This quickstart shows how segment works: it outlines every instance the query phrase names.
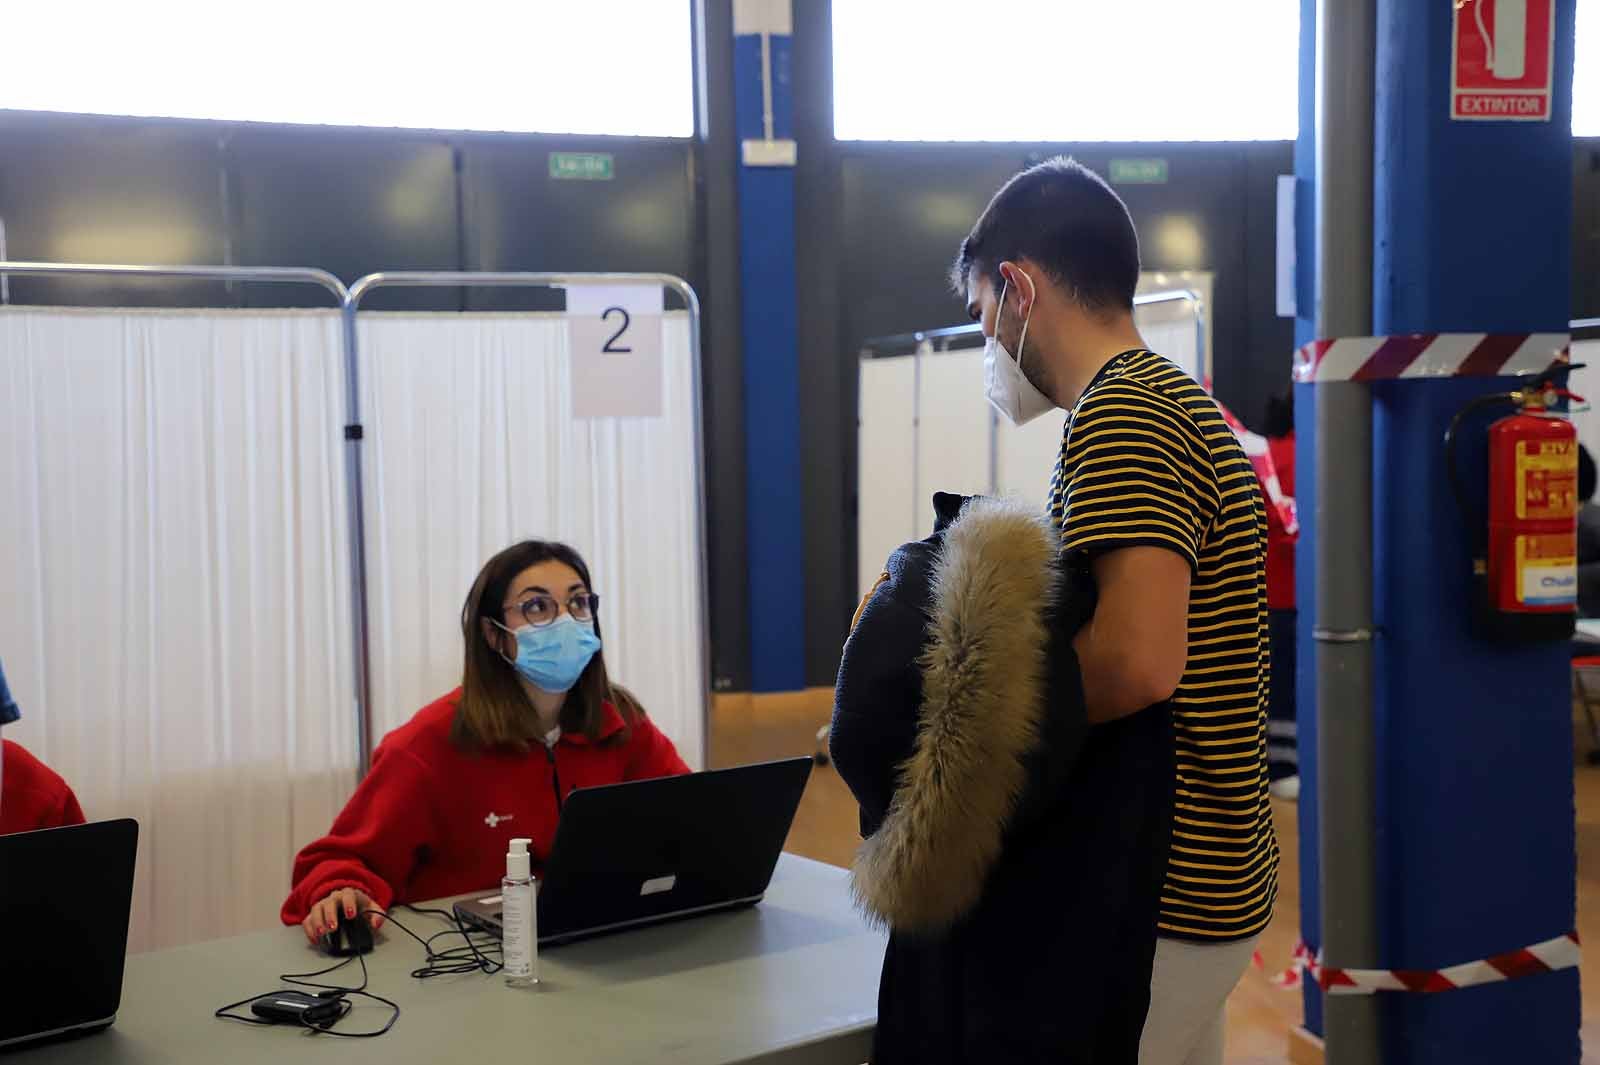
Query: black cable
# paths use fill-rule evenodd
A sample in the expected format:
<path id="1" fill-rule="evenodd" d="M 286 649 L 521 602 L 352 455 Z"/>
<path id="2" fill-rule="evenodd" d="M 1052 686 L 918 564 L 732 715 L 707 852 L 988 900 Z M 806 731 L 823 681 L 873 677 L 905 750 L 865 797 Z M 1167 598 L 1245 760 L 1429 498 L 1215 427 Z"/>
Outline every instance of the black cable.
<path id="1" fill-rule="evenodd" d="M 400 1016 L 401 1007 L 393 1001 L 368 991 L 370 976 L 364 955 L 355 953 L 325 968 L 311 972 L 279 974 L 278 978 L 283 984 L 315 990 L 318 998 L 337 1001 L 340 1007 L 337 1015 L 318 1022 L 299 1021 L 309 1033 L 349 1038 L 376 1038 L 390 1031 Z M 503 962 L 491 956 L 500 953 L 499 940 L 491 934 L 471 930 L 458 914 L 444 910 L 404 905 L 405 909 L 422 916 L 441 917 L 455 926 L 424 938 L 386 912 L 373 908 L 363 911 L 361 917 L 380 916 L 423 946 L 426 963 L 409 974 L 418 979 L 478 972 L 491 975 L 504 969 Z M 333 1026 L 348 1017 L 355 1007 L 349 996 L 359 996 L 387 1006 L 391 1011 L 388 1021 L 378 1030 L 360 1032 L 336 1031 Z M 274 1025 L 282 1022 L 231 1012 L 264 996 L 259 994 L 219 1007 L 213 1017 L 258 1025 Z M 359 963 L 362 975 L 361 983 L 355 987 L 318 982 L 316 978 L 326 976 L 348 966 L 353 960 Z M 464 942 L 460 945 L 439 951 L 434 943 L 447 936 L 459 936 Z"/>
<path id="2" fill-rule="evenodd" d="M 320 1022 L 301 1021 L 301 1026 L 311 1033 L 348 1038 L 376 1038 L 390 1031 L 400 1016 L 401 1008 L 391 1000 L 367 991 L 370 978 L 364 955 L 355 955 L 323 969 L 305 973 L 278 974 L 281 983 L 318 990 L 317 997 L 337 1001 L 340 1007 L 337 1015 Z M 350 1014 L 354 1007 L 348 996 L 359 996 L 387 1006 L 391 1012 L 385 1024 L 379 1029 L 363 1032 L 345 1032 L 336 1030 L 332 1027 Z M 362 971 L 362 982 L 357 988 L 316 982 L 313 978 L 327 975 L 348 965 L 353 960 L 358 961 Z M 214 1012 L 214 1017 L 261 1025 L 279 1023 L 265 1019 L 238 1015 L 230 1012 L 263 996 L 258 994 L 220 1008 Z"/>
<path id="3" fill-rule="evenodd" d="M 279 1022 L 256 1017 L 242 1016 L 230 1013 L 229 1011 L 250 1003 L 261 997 L 261 995 L 253 995 L 247 998 L 218 1008 L 214 1013 L 214 1017 L 220 1019 L 227 1019 L 250 1024 L 261 1025 L 273 1025 Z"/>
<path id="4" fill-rule="evenodd" d="M 405 909 L 420 916 L 435 916 L 452 923 L 455 927 L 430 935 L 425 939 L 394 918 L 392 914 L 382 914 L 385 918 L 424 947 L 426 964 L 411 972 L 412 978 L 423 979 L 476 972 L 492 975 L 503 969 L 503 962 L 488 955 L 500 953 L 500 942 L 495 936 L 482 932 L 474 933 L 456 913 L 440 909 L 419 907 L 402 903 Z M 448 936 L 460 936 L 464 944 L 441 951 L 434 948 L 435 941 Z"/>
<path id="5" fill-rule="evenodd" d="M 318 1032 L 340 1037 L 355 1038 L 374 1038 L 386 1034 L 398 1019 L 401 1009 L 396 1003 L 366 990 L 370 978 L 364 955 L 357 954 L 353 957 L 361 966 L 362 980 L 358 988 L 316 983 L 307 978 L 325 975 L 345 966 L 351 959 L 347 957 L 336 965 L 313 973 L 280 975 L 279 979 L 291 985 L 319 989 L 319 997 L 338 999 L 345 1007 L 339 1015 L 321 1024 L 307 1026 Z M 359 996 L 387 1006 L 391 1011 L 388 1021 L 378 1030 L 366 1032 L 345 1032 L 333 1030 L 331 1026 L 352 1012 L 353 1004 L 347 1000 L 350 995 Z"/>
<path id="6" fill-rule="evenodd" d="M 260 993 L 237 1002 L 231 1003 L 217 1009 L 213 1015 L 218 1018 L 234 1020 L 259 1025 L 273 1025 L 281 1022 L 254 1017 L 239 1016 L 227 1012 L 250 1003 L 261 997 Z M 317 972 L 293 974 L 279 974 L 278 979 L 283 982 L 326 989 L 329 985 L 309 984 L 303 982 L 303 978 L 326 975 L 346 966 L 354 958 L 348 957 L 333 965 Z M 361 988 L 366 986 L 365 977 Z"/>

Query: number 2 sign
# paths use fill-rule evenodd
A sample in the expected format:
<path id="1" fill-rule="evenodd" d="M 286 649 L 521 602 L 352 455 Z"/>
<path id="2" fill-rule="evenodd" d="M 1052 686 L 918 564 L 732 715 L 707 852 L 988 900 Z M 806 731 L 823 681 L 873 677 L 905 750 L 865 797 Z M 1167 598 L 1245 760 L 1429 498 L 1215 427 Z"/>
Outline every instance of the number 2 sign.
<path id="1" fill-rule="evenodd" d="M 631 319 L 626 309 L 620 306 L 613 306 L 605 309 L 601 316 L 603 321 L 610 320 L 614 314 L 620 316 L 621 324 L 618 328 L 616 333 L 609 338 L 601 349 L 603 353 L 618 354 L 625 354 L 632 353 L 633 348 L 626 346 L 618 346 L 618 342 L 631 324 Z"/>
<path id="2" fill-rule="evenodd" d="M 572 413 L 575 418 L 660 417 L 663 412 L 662 318 L 664 306 L 661 286 L 597 284 L 568 286 L 567 305 Z"/>

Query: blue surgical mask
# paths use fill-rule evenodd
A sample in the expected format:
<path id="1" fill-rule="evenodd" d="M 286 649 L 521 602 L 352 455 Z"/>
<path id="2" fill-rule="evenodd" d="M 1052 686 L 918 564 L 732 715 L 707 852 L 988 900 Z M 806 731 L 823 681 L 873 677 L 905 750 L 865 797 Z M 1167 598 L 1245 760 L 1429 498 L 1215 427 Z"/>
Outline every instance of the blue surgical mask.
<path id="1" fill-rule="evenodd" d="M 514 661 L 508 659 L 520 674 L 540 690 L 556 694 L 568 692 L 576 683 L 594 656 L 601 648 L 601 640 L 595 632 L 593 622 L 580 622 L 563 613 L 552 623 L 543 627 L 526 626 L 510 631 L 516 639 L 518 650 Z"/>

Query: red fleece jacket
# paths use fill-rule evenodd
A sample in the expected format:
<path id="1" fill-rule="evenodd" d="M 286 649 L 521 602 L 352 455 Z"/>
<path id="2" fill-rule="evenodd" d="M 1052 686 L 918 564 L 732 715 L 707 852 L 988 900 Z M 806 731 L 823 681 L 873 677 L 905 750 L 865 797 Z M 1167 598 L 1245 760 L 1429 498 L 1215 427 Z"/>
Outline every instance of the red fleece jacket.
<path id="1" fill-rule="evenodd" d="M 0 743 L 3 766 L 0 770 L 0 835 L 12 833 L 84 824 L 85 817 L 72 790 L 60 776 L 20 745 L 4 739 Z"/>
<path id="2" fill-rule="evenodd" d="M 538 744 L 526 752 L 464 752 L 451 743 L 449 734 L 460 696 L 459 689 L 419 711 L 408 723 L 388 735 L 374 754 L 372 768 L 335 821 L 329 834 L 305 847 L 294 861 L 291 892 L 281 908 L 281 920 L 288 925 L 302 923 L 311 906 L 338 888 L 353 887 L 365 892 L 379 908 L 493 888 L 504 875 L 505 857 L 511 838 L 530 837 L 537 867 L 547 859 L 565 796 L 577 788 L 689 773 L 670 740 L 645 718 L 635 721 L 625 742 L 606 742 L 625 728 L 617 708 L 606 703 L 600 743 L 592 743 L 582 735 L 565 735 L 549 750 Z"/>
<path id="3" fill-rule="evenodd" d="M 1292 610 L 1296 608 L 1295 570 L 1297 536 L 1287 533 L 1275 510 L 1269 507 L 1269 521 L 1266 566 L 1269 610 Z M 1293 497 L 1295 490 L 1295 439 L 1292 433 L 1284 437 L 1268 439 L 1269 448 L 1278 476 L 1280 489 L 1285 495 Z"/>

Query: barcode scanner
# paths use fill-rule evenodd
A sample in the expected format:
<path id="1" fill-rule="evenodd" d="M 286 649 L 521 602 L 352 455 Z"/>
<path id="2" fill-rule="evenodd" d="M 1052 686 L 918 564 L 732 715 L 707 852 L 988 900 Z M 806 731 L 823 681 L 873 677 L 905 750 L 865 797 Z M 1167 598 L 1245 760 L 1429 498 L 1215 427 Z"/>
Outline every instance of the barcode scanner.
<path id="1" fill-rule="evenodd" d="M 340 996 L 323 993 L 314 996 L 300 991 L 284 990 L 259 997 L 251 1002 L 251 1013 L 269 1024 L 295 1024 L 307 1027 L 319 1027 L 333 1023 L 349 1011 L 349 1006 Z"/>
<path id="2" fill-rule="evenodd" d="M 374 947 L 373 931 L 364 914 L 358 914 L 355 918 L 347 917 L 341 909 L 338 915 L 336 927 L 324 935 L 320 941 L 323 952 L 336 957 L 348 957 L 370 953 Z"/>

